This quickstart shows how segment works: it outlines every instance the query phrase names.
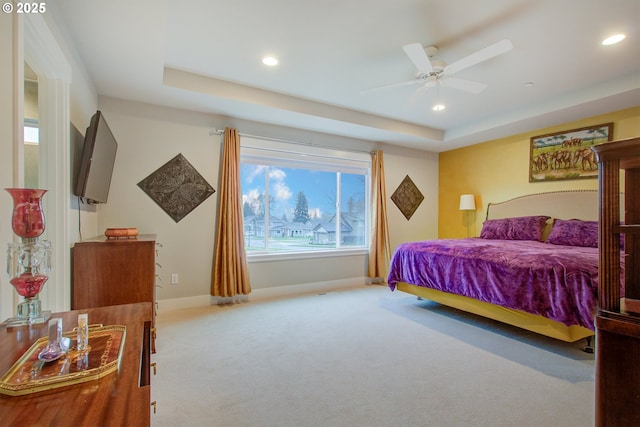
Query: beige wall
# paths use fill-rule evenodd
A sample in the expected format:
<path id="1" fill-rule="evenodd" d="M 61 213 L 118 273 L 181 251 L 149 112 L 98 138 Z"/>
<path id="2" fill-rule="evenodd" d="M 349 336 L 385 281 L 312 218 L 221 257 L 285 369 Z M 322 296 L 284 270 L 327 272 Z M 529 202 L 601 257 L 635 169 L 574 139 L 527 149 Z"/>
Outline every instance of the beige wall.
<path id="1" fill-rule="evenodd" d="M 374 148 L 380 148 L 384 151 L 389 218 L 392 249 L 404 240 L 437 238 L 437 197 L 438 167 L 436 154 L 286 128 L 248 122 L 241 122 L 222 117 L 105 97 L 100 97 L 99 104 L 119 144 L 108 204 L 98 206 L 98 233 L 102 234 L 107 227 L 137 227 L 141 233 L 155 234 L 163 246 L 159 250 L 158 262 L 161 266 L 157 271 L 161 279 L 156 293 L 159 300 L 209 296 L 218 192 L 214 194 L 179 222 L 175 222 L 137 186 L 139 182 L 181 152 L 213 187 L 218 190 L 221 136 L 209 134 L 212 128 L 236 127 L 242 133 L 304 142 L 310 140 L 322 145 L 369 151 Z M 249 263 L 251 283 L 254 289 L 318 282 L 337 281 L 366 276 L 367 258 L 364 254 L 316 259 L 303 259 Z M 390 199 L 392 193 L 408 173 L 426 198 L 408 222 Z M 178 285 L 170 285 L 171 273 L 178 273 L 180 280 Z"/>
<path id="2" fill-rule="evenodd" d="M 39 148 L 38 144 L 31 144 L 25 141 L 24 148 L 24 168 L 25 172 L 24 183 L 25 187 L 38 188 L 39 182 Z M 24 119 L 28 118 L 38 120 L 39 116 L 38 101 L 38 82 L 35 80 L 27 80 L 25 77 L 24 90 Z M 28 65 L 25 63 L 25 75 L 26 77 Z"/>
<path id="3" fill-rule="evenodd" d="M 24 87 L 24 117 L 26 118 L 39 119 L 38 102 L 38 82 L 33 80 L 25 80 Z"/>
<path id="4" fill-rule="evenodd" d="M 86 128 L 89 124 L 91 117 L 98 107 L 98 95 L 82 59 L 78 53 L 74 41 L 70 36 L 65 25 L 59 25 L 58 12 L 56 6 L 49 8 L 48 13 L 43 15 L 48 27 L 69 64 L 71 68 L 71 81 L 69 87 L 69 113 L 70 125 L 79 131 L 83 139 Z M 97 214 L 94 206 L 79 205 L 77 198 L 71 194 L 71 201 L 68 214 L 69 223 L 68 228 L 69 239 L 73 242 L 80 240 L 80 234 L 84 237 L 97 235 Z M 69 148 L 69 193 L 72 193 L 75 172 L 74 165 L 75 156 L 73 139 Z"/>
<path id="5" fill-rule="evenodd" d="M 529 133 L 515 135 L 505 138 L 494 140 L 463 148 L 440 153 L 439 160 L 440 175 L 439 198 L 439 219 L 438 238 L 450 238 L 465 237 L 467 232 L 465 213 L 458 210 L 460 194 L 470 193 L 475 195 L 477 211 L 472 214 L 471 235 L 479 235 L 485 215 L 487 203 L 503 201 L 516 196 L 548 191 L 582 189 L 597 189 L 597 179 L 591 179 L 529 183 L 528 169 L 530 144 L 530 137 L 570 129 L 610 122 L 614 123 L 613 139 L 622 139 L 640 135 L 640 106 L 624 110 L 537 130 Z"/>

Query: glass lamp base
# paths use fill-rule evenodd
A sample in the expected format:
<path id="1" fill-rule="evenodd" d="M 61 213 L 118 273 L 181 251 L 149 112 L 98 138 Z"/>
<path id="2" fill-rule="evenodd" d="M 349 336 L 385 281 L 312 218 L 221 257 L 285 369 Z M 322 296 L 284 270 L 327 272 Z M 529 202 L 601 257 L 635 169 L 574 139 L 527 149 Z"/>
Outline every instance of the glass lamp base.
<path id="1" fill-rule="evenodd" d="M 41 324 L 47 322 L 51 316 L 51 311 L 47 310 L 48 311 L 42 311 L 40 316 L 36 318 L 22 318 L 16 317 L 7 319 L 4 323 L 8 329 L 9 328 L 22 326 L 26 326 L 34 324 Z"/>
<path id="2" fill-rule="evenodd" d="M 7 327 L 13 327 L 34 324 L 39 324 L 47 322 L 51 316 L 51 311 L 41 311 L 41 304 L 40 300 L 37 298 L 27 298 L 17 306 L 17 316 L 4 321 Z"/>

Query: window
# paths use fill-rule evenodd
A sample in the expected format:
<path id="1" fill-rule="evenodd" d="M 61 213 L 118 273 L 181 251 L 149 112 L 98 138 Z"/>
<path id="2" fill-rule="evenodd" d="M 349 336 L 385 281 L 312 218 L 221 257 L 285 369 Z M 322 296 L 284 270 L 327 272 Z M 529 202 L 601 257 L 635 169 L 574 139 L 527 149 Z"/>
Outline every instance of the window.
<path id="1" fill-rule="evenodd" d="M 345 152 L 243 137 L 241 152 L 241 177 L 245 239 L 245 247 L 248 254 L 283 254 L 323 252 L 365 248 L 368 244 L 370 158 L 367 154 Z"/>

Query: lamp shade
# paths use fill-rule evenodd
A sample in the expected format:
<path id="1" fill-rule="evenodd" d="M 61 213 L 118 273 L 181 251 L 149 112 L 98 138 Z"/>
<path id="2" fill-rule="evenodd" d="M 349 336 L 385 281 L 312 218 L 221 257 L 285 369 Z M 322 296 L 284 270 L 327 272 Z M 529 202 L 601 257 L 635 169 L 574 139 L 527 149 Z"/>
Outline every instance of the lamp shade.
<path id="1" fill-rule="evenodd" d="M 475 200 L 473 194 L 464 194 L 460 196 L 460 201 L 459 210 L 476 210 Z"/>

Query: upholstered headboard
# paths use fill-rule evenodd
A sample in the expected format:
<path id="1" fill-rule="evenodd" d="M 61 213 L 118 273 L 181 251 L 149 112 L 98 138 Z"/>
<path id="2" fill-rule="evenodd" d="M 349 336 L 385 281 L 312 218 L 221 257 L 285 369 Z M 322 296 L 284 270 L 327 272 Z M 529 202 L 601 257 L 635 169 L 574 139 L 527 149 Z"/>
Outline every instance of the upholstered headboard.
<path id="1" fill-rule="evenodd" d="M 539 215 L 546 215 L 552 218 L 567 219 L 598 220 L 598 190 L 573 190 L 571 191 L 559 191 L 533 194 L 522 196 L 502 202 L 496 203 L 488 203 L 487 210 L 486 219 L 495 219 L 524 216 Z"/>

